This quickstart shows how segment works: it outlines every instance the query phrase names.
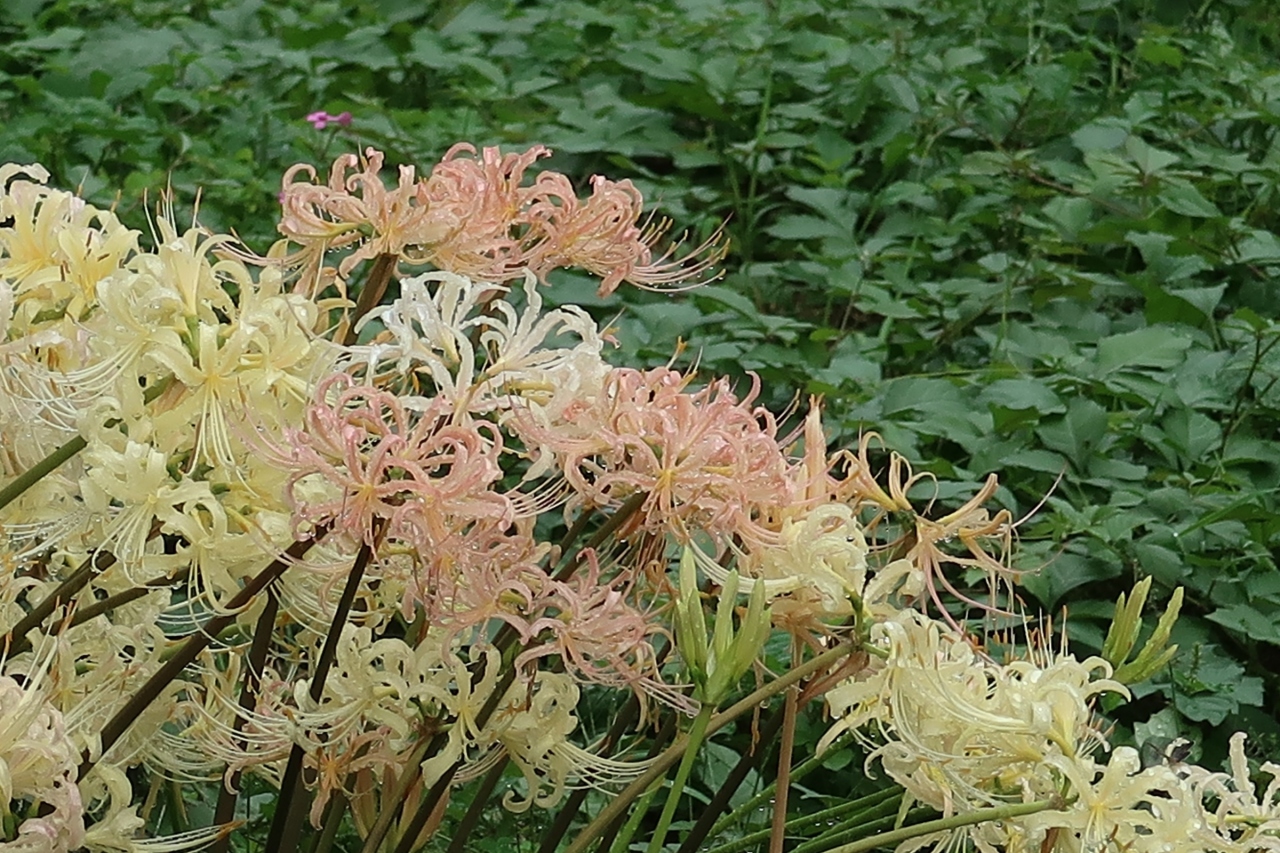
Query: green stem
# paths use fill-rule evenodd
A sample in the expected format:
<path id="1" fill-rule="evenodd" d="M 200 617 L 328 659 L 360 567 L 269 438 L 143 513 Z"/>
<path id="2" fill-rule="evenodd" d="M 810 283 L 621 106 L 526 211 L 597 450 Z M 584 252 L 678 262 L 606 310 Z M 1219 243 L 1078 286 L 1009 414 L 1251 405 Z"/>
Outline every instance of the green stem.
<path id="1" fill-rule="evenodd" d="M 625 811 L 634 800 L 647 791 L 650 785 L 681 759 L 687 746 L 687 738 L 681 738 L 659 755 L 651 767 L 610 801 L 578 835 L 563 853 L 582 853 L 595 837 Z M 734 719 L 755 709 L 758 705 L 813 674 L 819 672 L 857 649 L 854 645 L 842 644 L 820 654 L 753 692 L 726 710 L 716 715 L 708 722 L 705 735 L 709 736 Z"/>
<path id="2" fill-rule="evenodd" d="M 692 828 L 685 834 L 677 853 L 695 853 L 703 848 L 703 842 L 717 823 L 717 817 L 723 813 L 751 770 L 756 769 L 763 763 L 784 721 L 785 712 L 784 708 L 774 711 L 760 728 L 757 737 L 751 738 L 751 746 L 740 758 L 706 806 Z"/>
<path id="3" fill-rule="evenodd" d="M 893 813 L 877 818 L 866 819 L 859 816 L 844 823 L 839 831 L 828 831 L 796 847 L 792 853 L 826 853 L 833 847 L 869 837 L 878 833 L 936 818 L 938 812 L 932 808 L 924 807 L 912 809 L 904 815 L 899 813 L 898 805 L 895 801 Z"/>
<path id="4" fill-rule="evenodd" d="M 76 436 L 57 448 L 44 458 L 18 476 L 2 489 L 0 489 L 0 510 L 17 498 L 41 479 L 77 454 L 87 446 L 87 441 L 81 436 Z"/>
<path id="5" fill-rule="evenodd" d="M 655 831 L 648 847 L 647 853 L 656 853 L 663 849 L 668 831 L 700 747 L 707 734 L 707 727 L 714 712 L 714 707 L 709 704 L 704 704 L 695 718 L 686 741 L 684 753 Z"/>
<path id="6" fill-rule="evenodd" d="M 795 818 L 787 823 L 788 832 L 794 835 L 811 826 L 825 823 L 837 817 L 845 815 L 852 811 L 856 813 L 847 820 L 859 822 L 880 817 L 887 811 L 891 818 L 896 818 L 902 791 L 898 789 L 888 789 L 824 810 Z M 765 827 L 724 844 L 710 848 L 704 853 L 737 853 L 754 848 L 771 837 L 772 827 Z M 813 838 L 796 849 L 806 848 L 806 853 L 812 853 Z M 829 832 L 823 832 L 820 838 L 829 837 Z"/>
<path id="7" fill-rule="evenodd" d="M 77 454 L 87 446 L 87 440 L 82 436 L 76 436 L 57 448 L 26 471 L 19 475 L 0 491 L 0 509 L 2 509 L 41 479 Z M 145 389 L 143 395 L 144 403 L 149 403 L 161 394 L 172 381 L 172 376 L 165 379 Z M 110 420 L 104 426 L 111 427 L 119 423 L 119 420 Z"/>
<path id="8" fill-rule="evenodd" d="M 902 789 L 890 788 L 880 794 L 889 793 L 888 797 L 881 797 L 877 803 L 868 807 L 861 803 L 845 803 L 807 816 L 796 822 L 796 829 L 803 829 L 815 825 L 824 827 L 818 834 L 796 847 L 793 853 L 821 853 L 831 847 L 868 836 L 883 829 L 889 829 L 902 822 L 903 816 L 899 814 L 903 795 Z M 930 808 L 910 812 L 906 817 L 922 820 L 930 819 L 938 813 Z M 834 821 L 836 825 L 827 825 Z"/>
<path id="9" fill-rule="evenodd" d="M 905 841 L 931 834 L 989 822 L 1025 816 L 1060 806 L 1062 801 L 1058 798 L 1025 803 L 1018 803 L 982 809 L 925 822 L 879 834 L 828 850 L 827 853 L 863 853 L 882 847 L 893 847 Z"/>
<path id="10" fill-rule="evenodd" d="M 625 853 L 629 850 L 631 841 L 648 811 L 652 801 L 661 789 L 661 785 L 656 783 L 640 799 L 617 836 L 608 847 L 610 853 Z M 604 849 L 603 843 L 600 850 Z"/>
<path id="11" fill-rule="evenodd" d="M 768 803 L 773 796 L 777 783 L 775 778 L 758 793 L 716 822 L 706 835 L 712 837 L 717 836 L 729 827 L 742 819 L 746 815 Z M 812 756 L 803 763 L 792 770 L 791 777 L 793 784 L 825 764 L 826 761 L 841 744 L 852 738 L 852 733 L 847 733 L 839 738 L 822 753 Z"/>

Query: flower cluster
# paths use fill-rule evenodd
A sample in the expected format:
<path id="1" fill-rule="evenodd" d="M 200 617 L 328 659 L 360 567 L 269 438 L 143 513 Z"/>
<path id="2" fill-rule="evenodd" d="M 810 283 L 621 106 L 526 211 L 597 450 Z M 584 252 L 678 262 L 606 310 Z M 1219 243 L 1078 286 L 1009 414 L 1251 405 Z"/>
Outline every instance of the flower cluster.
<path id="1" fill-rule="evenodd" d="M 510 764 L 520 777 L 501 797 L 511 810 L 556 807 L 574 787 L 645 791 L 671 762 L 635 747 L 649 736 L 624 722 L 695 720 L 680 750 L 793 682 L 767 678 L 760 657 L 773 630 L 788 634 L 800 670 L 813 674 L 802 701 L 823 695 L 836 720 L 830 738 L 856 731 L 884 771 L 913 798 L 957 819 L 1015 806 L 1018 812 L 906 844 L 972 842 L 983 850 L 1275 848 L 1279 782 L 1258 798 L 1235 740 L 1230 776 L 1185 766 L 1140 769 L 1131 750 L 1108 747 L 1096 697 L 1127 694 L 1121 679 L 1167 660 L 1168 623 L 1132 664 L 1045 652 L 1000 665 L 975 647 L 942 595 L 963 595 L 952 566 L 1011 578 L 1000 553 L 1013 527 L 1007 511 L 987 512 L 995 477 L 960 509 L 938 518 L 906 497 L 920 478 L 895 455 L 882 485 L 873 474 L 868 435 L 856 452 L 829 453 L 817 400 L 793 432 L 757 403 L 759 391 L 672 368 L 612 367 L 603 356 L 612 335 L 579 306 L 547 307 L 541 294 L 553 270 L 573 266 L 599 278 L 606 294 L 624 282 L 662 288 L 705 277 L 724 252 L 719 233 L 681 259 L 658 247 L 667 225 L 642 214 L 643 200 L 631 182 L 594 177 L 585 199 L 556 171 L 525 178 L 547 149 L 510 153 L 455 145 L 424 179 L 406 165 L 388 187 L 379 151 L 337 158 L 325 183 L 305 164 L 284 175 L 279 245 L 263 258 L 197 226 L 180 230 L 168 204 L 154 222 L 155 245 L 73 194 L 46 187 L 41 167 L 0 166 L 0 850 L 186 850 L 226 841 L 248 775 L 279 789 L 268 849 L 293 849 L 298 826 L 349 819 L 368 849 L 408 850 L 438 827 L 450 790 L 483 777 L 491 788 Z M 166 840 L 141 840 L 157 799 L 132 786 L 163 778 L 206 784 L 218 792 L 217 823 Z M 617 709 L 622 723 L 601 734 L 583 710 L 584 693 Z M 1139 635 L 1136 592 L 1110 651 L 1125 658 Z M 762 684 L 754 700 L 729 704 L 752 671 Z M 350 119 L 314 113 L 314 126 Z M 719 597 L 709 625 L 704 598 Z"/>
<path id="2" fill-rule="evenodd" d="M 1152 851 L 1203 850 L 1231 853 L 1280 848 L 1274 832 L 1280 825 L 1280 766 L 1264 765 L 1274 781 L 1259 801 L 1243 755 L 1244 734 L 1232 738 L 1232 774 L 1215 773 L 1193 765 L 1158 763 L 1144 768 L 1136 750 L 1125 745 L 1109 748 L 1105 728 L 1095 712 L 1093 698 L 1105 692 L 1128 698 L 1128 688 L 1111 678 L 1112 665 L 1099 657 L 1084 660 L 1032 646 L 1031 658 L 1000 664 L 982 654 L 950 626 L 916 612 L 905 612 L 873 628 L 873 642 L 885 651 L 884 657 L 827 694 L 828 705 L 839 720 L 826 736 L 827 743 L 852 730 L 871 748 L 867 764 L 877 763 L 915 799 L 951 817 L 1010 806 L 1009 815 L 912 840 L 898 848 L 903 852 L 927 845 L 946 850 L 967 840 L 983 851 L 1102 850 Z"/>
<path id="3" fill-rule="evenodd" d="M 32 673 L 25 686 L 9 675 L 0 676 L 0 814 L 16 831 L 16 838 L 8 839 L 3 849 L 19 851 L 68 850 L 83 844 L 85 836 L 83 803 L 76 781 L 77 751 L 68 737 L 62 714 L 50 704 L 36 684 L 40 674 Z M 12 810 L 15 803 L 27 805 L 16 813 Z"/>
<path id="4" fill-rule="evenodd" d="M 653 288 L 675 285 L 708 272 L 724 255 L 719 232 L 682 258 L 674 258 L 674 247 L 655 258 L 654 251 L 669 225 L 651 220 L 641 223 L 643 197 L 630 181 L 615 182 L 599 176 L 592 179 L 592 195 L 582 202 L 565 175 L 546 171 L 526 187 L 523 176 L 535 161 L 552 153 L 539 145 L 522 154 L 502 154 L 495 147 L 482 150 L 461 142 L 452 148 L 426 178 L 418 179 L 414 167 L 401 166 L 395 189 L 385 187 L 380 176 L 384 154 L 369 148 L 363 158 L 348 154 L 335 161 L 326 183 L 318 183 L 314 168 L 299 164 L 285 174 L 281 196 L 284 213 L 278 230 L 301 249 L 294 259 L 305 267 L 304 279 L 317 275 L 326 251 L 354 247 L 337 268 L 344 277 L 362 261 L 387 254 L 408 265 L 429 264 L 474 279 L 500 283 L 532 273 L 540 279 L 559 267 L 578 267 L 601 277 L 601 293 L 608 294 L 624 281 Z"/>

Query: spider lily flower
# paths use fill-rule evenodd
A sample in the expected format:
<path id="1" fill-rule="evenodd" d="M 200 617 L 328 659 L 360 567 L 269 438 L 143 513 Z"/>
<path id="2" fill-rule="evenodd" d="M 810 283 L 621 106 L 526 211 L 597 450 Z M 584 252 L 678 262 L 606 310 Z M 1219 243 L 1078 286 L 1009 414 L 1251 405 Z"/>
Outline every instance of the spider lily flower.
<path id="1" fill-rule="evenodd" d="M 356 542 L 370 537 L 375 517 L 391 520 L 390 537 L 440 542 L 448 538 L 455 519 L 512 518 L 511 501 L 491 489 L 502 475 L 497 459 L 502 450 L 501 435 L 488 424 L 454 425 L 448 421 L 448 400 L 438 400 L 428 410 L 412 415 L 397 395 L 356 384 L 347 374 L 336 374 L 322 381 L 305 415 L 306 429 L 286 431 L 286 444 L 271 448 L 272 457 L 292 473 L 286 491 L 299 530 L 331 523 Z"/>
<path id="2" fill-rule="evenodd" d="M 664 221 L 642 220 L 643 197 L 631 182 L 593 177 L 591 197 L 582 202 L 566 175 L 546 171 L 530 186 L 523 186 L 524 174 L 535 161 L 552 153 L 542 145 L 507 155 L 494 146 L 480 150 L 461 142 L 450 149 L 425 179 L 417 179 L 414 167 L 400 166 L 397 187 L 388 190 L 378 177 L 385 155 L 368 147 L 363 160 L 347 153 L 334 162 L 327 184 L 317 184 L 315 169 L 302 163 L 287 171 L 279 197 L 284 211 L 278 230 L 286 239 L 303 246 L 300 252 L 283 260 L 253 257 L 258 262 L 305 266 L 307 279 L 319 274 L 325 253 L 354 246 L 354 251 L 339 263 L 338 274 L 345 277 L 360 262 L 385 254 L 407 264 L 433 264 L 437 269 L 497 283 L 523 276 L 528 269 L 544 282 L 548 273 L 562 267 L 579 267 L 602 277 L 601 293 L 607 295 L 624 281 L 651 288 L 666 288 L 705 277 L 726 254 L 722 228 L 685 256 L 676 257 L 680 242 L 655 257 L 655 252 L 669 225 Z M 308 119 L 319 126 L 336 120 L 326 113 L 313 113 Z"/>
<path id="3" fill-rule="evenodd" d="M 4 819 L 6 836 L 11 830 L 15 837 L 0 845 L 0 849 L 67 851 L 78 847 L 84 842 L 84 807 L 76 778 L 79 752 L 69 738 L 62 714 L 47 701 L 40 684 L 52 659 L 49 655 L 21 683 L 8 675 L 0 675 L 0 816 Z M 15 802 L 32 804 L 16 813 L 9 810 Z"/>
<path id="4" fill-rule="evenodd" d="M 645 529 L 666 531 L 684 543 L 699 529 L 723 540 L 735 535 L 751 545 L 776 541 L 776 533 L 767 522 L 792 493 L 788 462 L 781 448 L 774 416 L 751 405 L 760 385 L 757 378 L 746 398 L 738 400 L 724 379 L 698 391 L 687 390 L 691 377 L 671 369 L 661 368 L 645 372 L 618 368 L 608 375 L 601 395 L 568 408 L 558 429 L 530 430 L 533 439 L 557 453 L 566 478 L 583 501 L 598 505 L 615 505 L 635 493 L 647 494 L 641 512 Z"/>
<path id="5" fill-rule="evenodd" d="M 608 296 L 624 281 L 651 289 L 663 289 L 704 278 L 727 254 L 727 244 L 723 242 L 723 229 L 718 229 L 704 242 L 680 258 L 674 258 L 680 241 L 654 259 L 655 249 L 671 225 L 667 220 L 654 221 L 652 215 L 642 224 L 643 196 L 630 180 L 612 181 L 598 175 L 591 178 L 592 193 L 585 202 L 579 201 L 566 176 L 545 172 L 534 185 L 535 199 L 523 219 L 542 239 L 532 250 L 528 265 L 541 277 L 558 267 L 577 267 L 601 277 L 599 296 Z"/>

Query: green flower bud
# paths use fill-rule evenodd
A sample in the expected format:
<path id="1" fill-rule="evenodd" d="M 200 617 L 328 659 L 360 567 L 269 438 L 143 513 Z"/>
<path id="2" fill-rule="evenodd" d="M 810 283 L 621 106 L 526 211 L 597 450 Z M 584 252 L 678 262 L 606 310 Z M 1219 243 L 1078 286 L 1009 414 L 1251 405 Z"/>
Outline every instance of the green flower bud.
<path id="1" fill-rule="evenodd" d="M 753 581 L 749 604 L 734 630 L 735 606 L 741 579 L 736 570 L 729 572 L 720 593 L 712 634 L 709 641 L 697 585 L 695 559 L 691 548 L 687 545 L 680 561 L 680 594 L 676 604 L 676 642 L 695 686 L 695 697 L 716 706 L 728 696 L 757 659 L 770 633 L 771 617 L 765 602 L 765 589 L 763 582 Z"/>

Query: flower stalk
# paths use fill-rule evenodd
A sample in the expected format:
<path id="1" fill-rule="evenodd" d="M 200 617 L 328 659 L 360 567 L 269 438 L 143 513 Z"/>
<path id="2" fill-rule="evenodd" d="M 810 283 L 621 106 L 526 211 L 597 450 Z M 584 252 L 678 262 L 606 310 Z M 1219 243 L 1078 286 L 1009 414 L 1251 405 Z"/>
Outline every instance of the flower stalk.
<path id="1" fill-rule="evenodd" d="M 575 838 L 563 853 L 583 853 L 593 840 L 616 818 L 624 814 L 634 800 L 645 792 L 653 782 L 660 778 L 674 765 L 681 760 L 689 745 L 689 737 L 681 737 L 657 757 L 650 769 L 617 794 Z M 856 650 L 853 645 L 838 645 L 823 652 L 754 691 L 725 710 L 712 716 L 707 722 L 704 737 L 710 736 L 728 723 L 777 695 L 792 685 L 796 684 L 836 663 Z"/>
<path id="2" fill-rule="evenodd" d="M 879 848 L 892 846 L 920 837 L 978 825 L 985 823 L 1002 821 L 1031 815 L 1048 810 L 1061 807 L 1061 801 L 1051 799 L 1024 803 L 1017 803 L 986 808 L 907 826 L 832 848 L 828 848 L 828 853 L 865 853 Z"/>

